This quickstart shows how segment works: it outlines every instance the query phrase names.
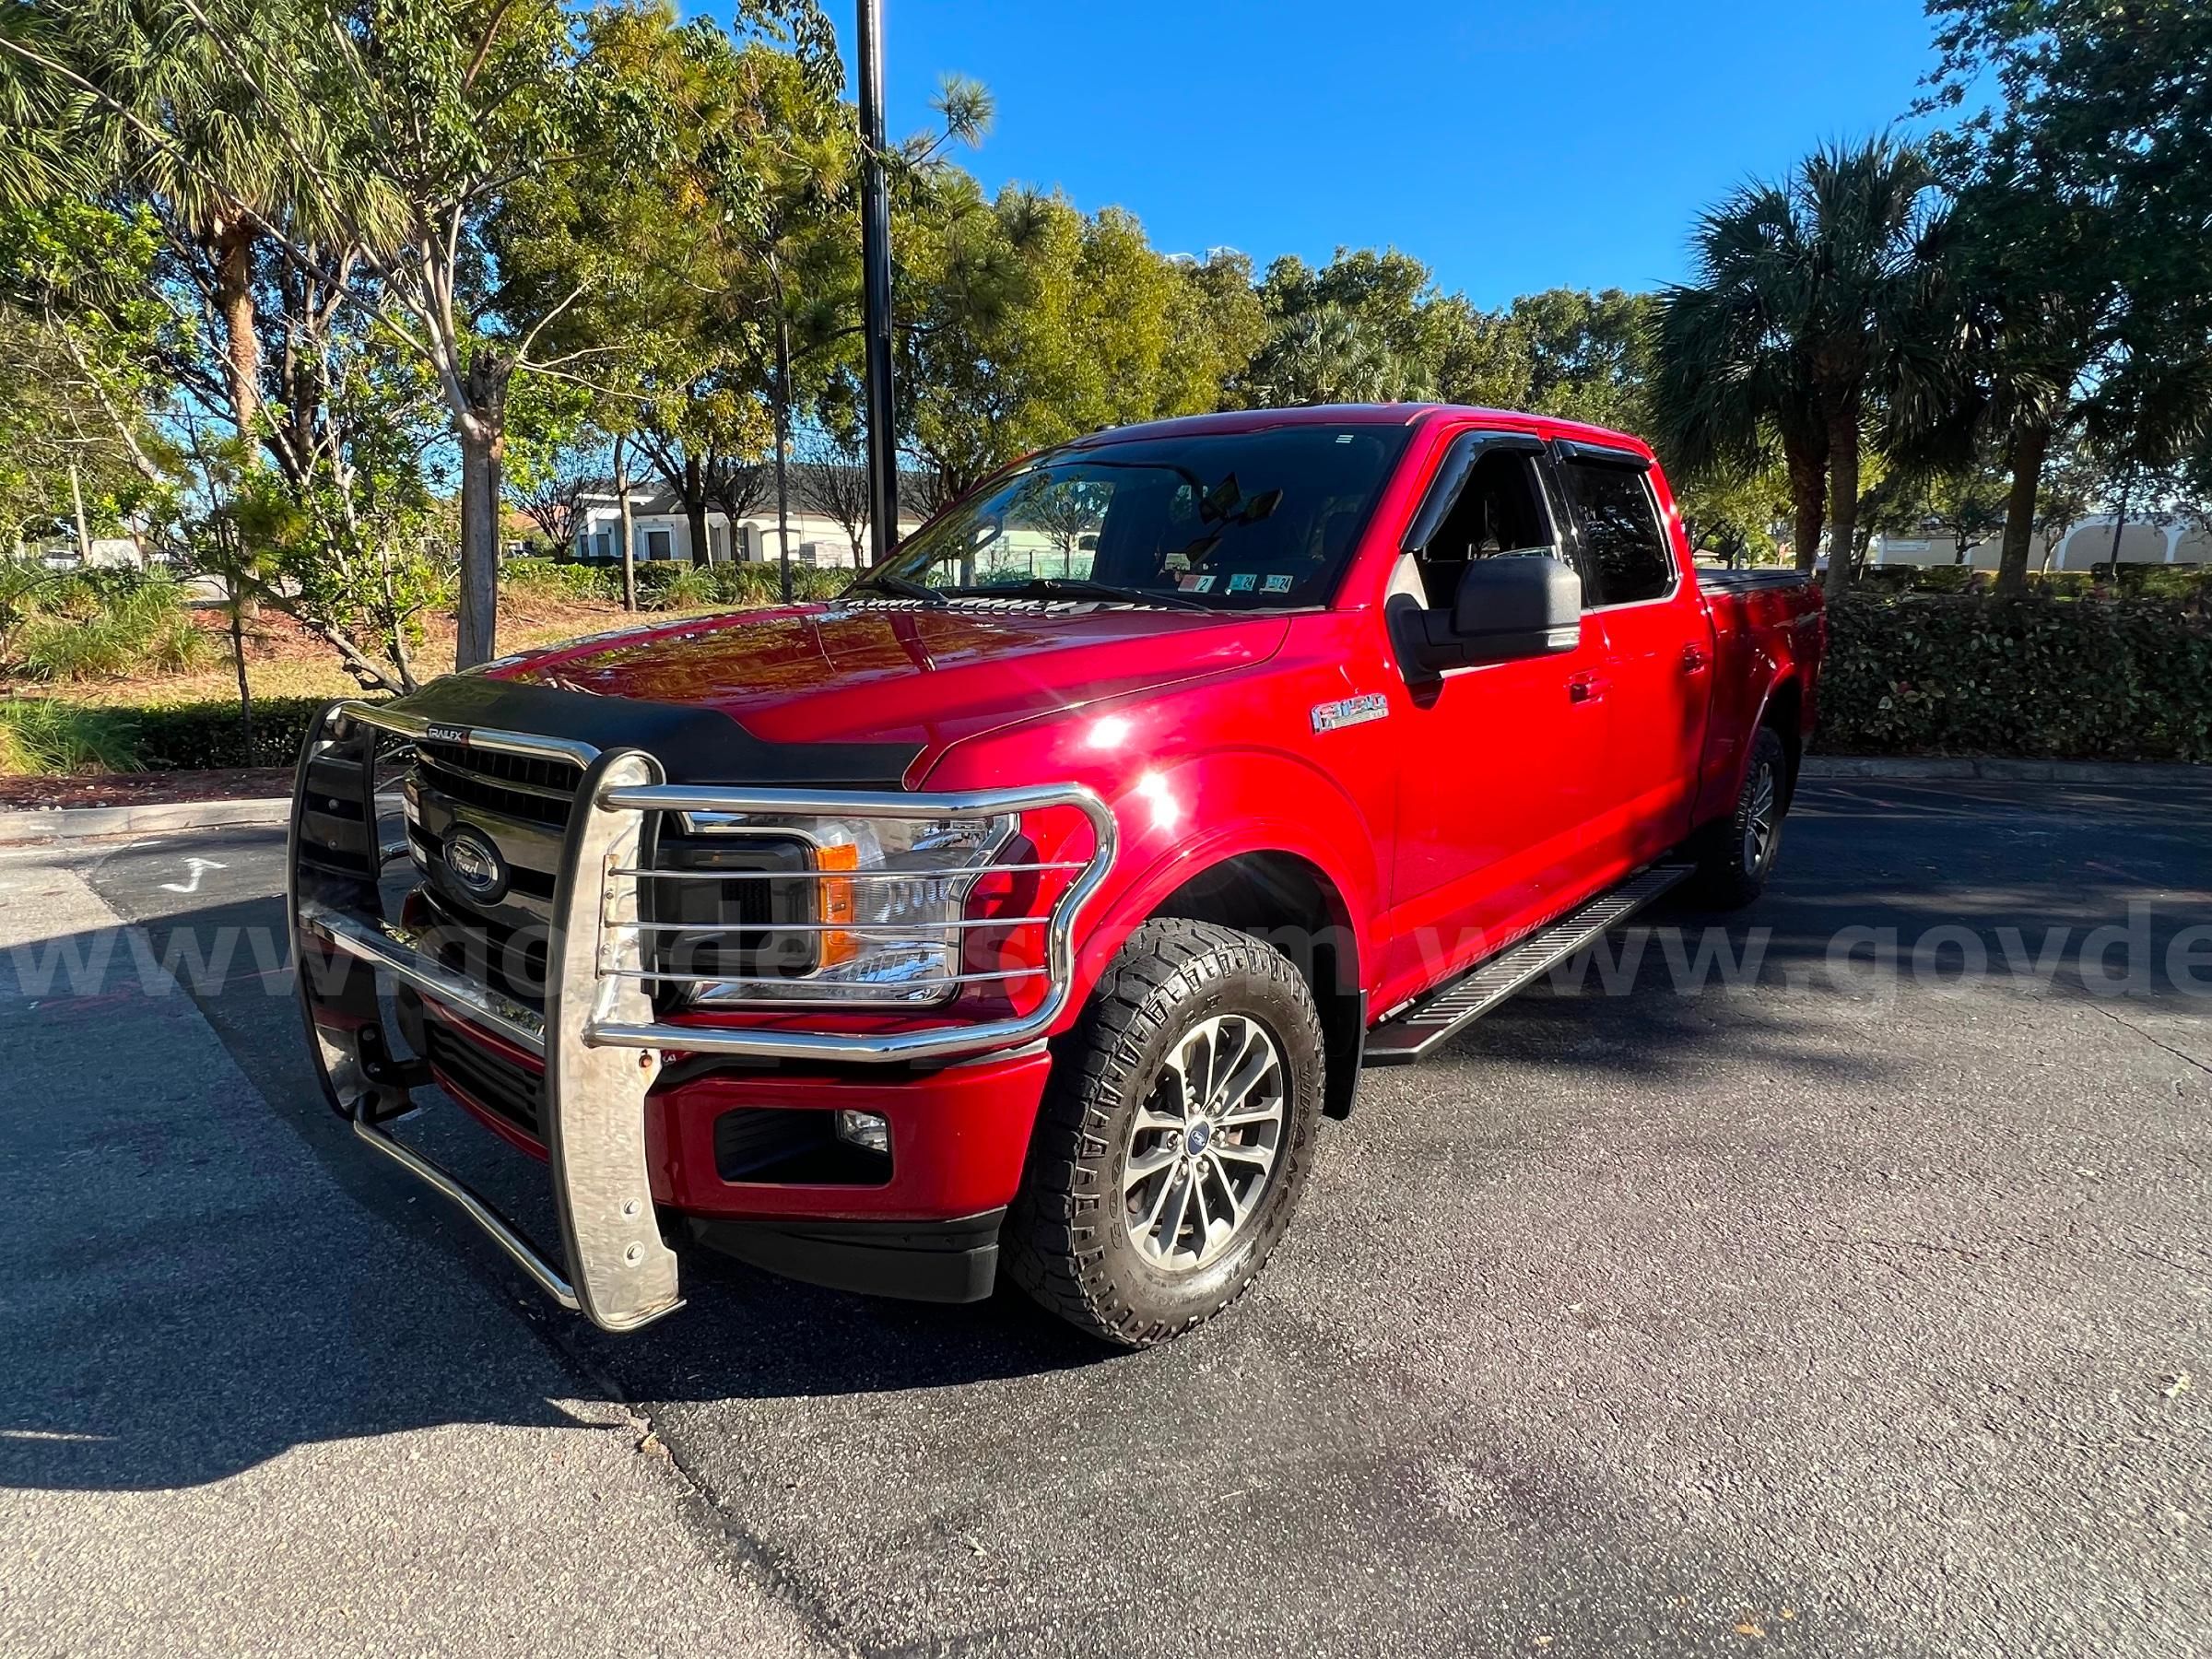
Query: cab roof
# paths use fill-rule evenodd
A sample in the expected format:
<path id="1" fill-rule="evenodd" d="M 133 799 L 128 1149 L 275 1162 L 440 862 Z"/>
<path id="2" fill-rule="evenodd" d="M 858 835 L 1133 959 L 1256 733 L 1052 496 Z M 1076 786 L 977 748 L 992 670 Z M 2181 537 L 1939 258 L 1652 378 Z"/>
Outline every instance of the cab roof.
<path id="1" fill-rule="evenodd" d="M 1632 434 L 1571 420 L 1524 412 L 1435 403 L 1331 405 L 1228 411 L 1140 423 L 1107 429 L 1075 441 L 1067 448 L 1079 449 L 1172 437 L 1247 432 L 1286 426 L 1329 425 L 1418 426 L 1441 418 L 1470 419 L 1511 429 L 1532 431 L 1545 437 L 1579 441 L 1652 455 L 1650 446 Z"/>

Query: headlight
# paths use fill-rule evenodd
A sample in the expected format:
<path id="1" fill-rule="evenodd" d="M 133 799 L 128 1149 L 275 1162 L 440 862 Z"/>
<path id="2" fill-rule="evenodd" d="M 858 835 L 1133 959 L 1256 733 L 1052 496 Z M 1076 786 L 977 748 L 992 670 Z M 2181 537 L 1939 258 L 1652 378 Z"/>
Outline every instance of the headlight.
<path id="1" fill-rule="evenodd" d="M 756 866 L 698 883 L 707 890 L 681 893 L 680 931 L 664 936 L 662 972 L 678 979 L 700 976 L 688 994 L 693 1005 L 784 1002 L 857 1006 L 928 1005 L 951 996 L 961 985 L 965 905 L 971 887 L 1017 830 L 1014 816 L 898 818 L 835 818 L 747 813 L 694 812 L 676 815 L 683 856 L 665 837 L 658 867 L 701 871 L 729 867 L 724 847 L 789 848 L 784 857 L 744 859 Z"/>

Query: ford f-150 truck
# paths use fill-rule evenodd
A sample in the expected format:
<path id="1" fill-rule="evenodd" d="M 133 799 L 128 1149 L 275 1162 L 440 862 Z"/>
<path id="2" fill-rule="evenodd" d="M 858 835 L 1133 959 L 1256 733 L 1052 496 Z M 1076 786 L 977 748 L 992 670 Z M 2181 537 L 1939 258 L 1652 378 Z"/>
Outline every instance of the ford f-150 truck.
<path id="1" fill-rule="evenodd" d="M 498 661 L 391 701 L 334 703 L 310 734 L 299 766 L 288 894 L 300 997 L 329 1098 L 362 1139 L 454 1200 L 550 1294 L 608 1330 L 633 1329 L 679 1305 L 679 1256 L 700 1245 L 830 1287 L 953 1302 L 989 1295 L 1001 1267 L 1053 1311 L 1116 1344 L 1147 1345 L 1215 1315 L 1253 1282 L 1287 1229 L 1331 1118 L 1349 1115 L 1363 1066 L 1413 1060 L 1660 893 L 1687 881 L 1714 908 L 1746 904 L 1768 878 L 1813 712 L 1825 628 L 1817 593 L 1796 578 L 1699 572 L 1661 468 L 1635 438 L 1530 415 L 1394 405 L 1224 414 L 1112 430 L 1019 461 L 951 505 L 835 601 L 647 626 Z M 549 1171 L 560 1248 L 546 1248 L 394 1127 L 430 1085 Z"/>

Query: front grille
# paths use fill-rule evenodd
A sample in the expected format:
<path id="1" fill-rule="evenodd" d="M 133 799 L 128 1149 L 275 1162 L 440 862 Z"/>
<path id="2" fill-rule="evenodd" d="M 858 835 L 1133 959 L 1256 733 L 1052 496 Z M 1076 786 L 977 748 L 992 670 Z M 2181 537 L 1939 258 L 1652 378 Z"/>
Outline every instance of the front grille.
<path id="1" fill-rule="evenodd" d="M 540 923 L 515 927 L 490 916 L 461 911 L 435 892 L 418 888 L 429 912 L 419 935 L 422 947 L 444 966 L 528 1007 L 543 1010 L 547 985 L 550 929 Z"/>
<path id="2" fill-rule="evenodd" d="M 449 966 L 533 1006 L 544 1006 L 547 924 L 552 919 L 556 866 L 582 774 L 567 763 L 423 738 L 414 743 L 413 784 L 420 811 L 407 829 L 411 850 L 426 878 L 421 891 L 436 913 L 429 947 Z M 647 968 L 659 975 L 800 977 L 818 964 L 816 888 L 811 847 L 800 838 L 780 834 L 684 835 L 671 818 L 649 828 L 643 842 L 655 866 L 688 871 L 729 871 L 732 881 L 644 881 L 641 893 L 643 919 L 657 924 L 647 935 Z M 486 905 L 462 890 L 442 866 L 446 840 L 460 824 L 491 840 L 508 866 L 508 888 L 497 901 Z M 683 999 L 677 980 L 650 981 L 656 1002 L 670 1006 Z M 791 871 L 792 880 L 759 880 L 757 877 Z"/>
<path id="3" fill-rule="evenodd" d="M 543 1136 L 541 1113 L 542 1075 L 503 1054 L 466 1040 L 440 1019 L 425 1020 L 425 1057 L 433 1070 L 472 1102 L 540 1140 Z"/>
<path id="4" fill-rule="evenodd" d="M 566 829 L 580 775 L 575 766 L 565 762 L 508 754 L 425 739 L 415 744 L 418 782 L 453 801 L 550 828 Z"/>

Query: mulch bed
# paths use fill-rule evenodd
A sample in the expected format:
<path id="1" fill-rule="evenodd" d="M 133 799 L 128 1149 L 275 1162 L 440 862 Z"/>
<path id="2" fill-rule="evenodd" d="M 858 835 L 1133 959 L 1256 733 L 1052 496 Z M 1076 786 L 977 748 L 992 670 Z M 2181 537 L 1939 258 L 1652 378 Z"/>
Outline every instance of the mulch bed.
<path id="1" fill-rule="evenodd" d="M 281 797 L 290 794 L 294 773 L 288 767 L 211 771 L 74 775 L 65 777 L 0 776 L 0 811 L 113 806 Z"/>

